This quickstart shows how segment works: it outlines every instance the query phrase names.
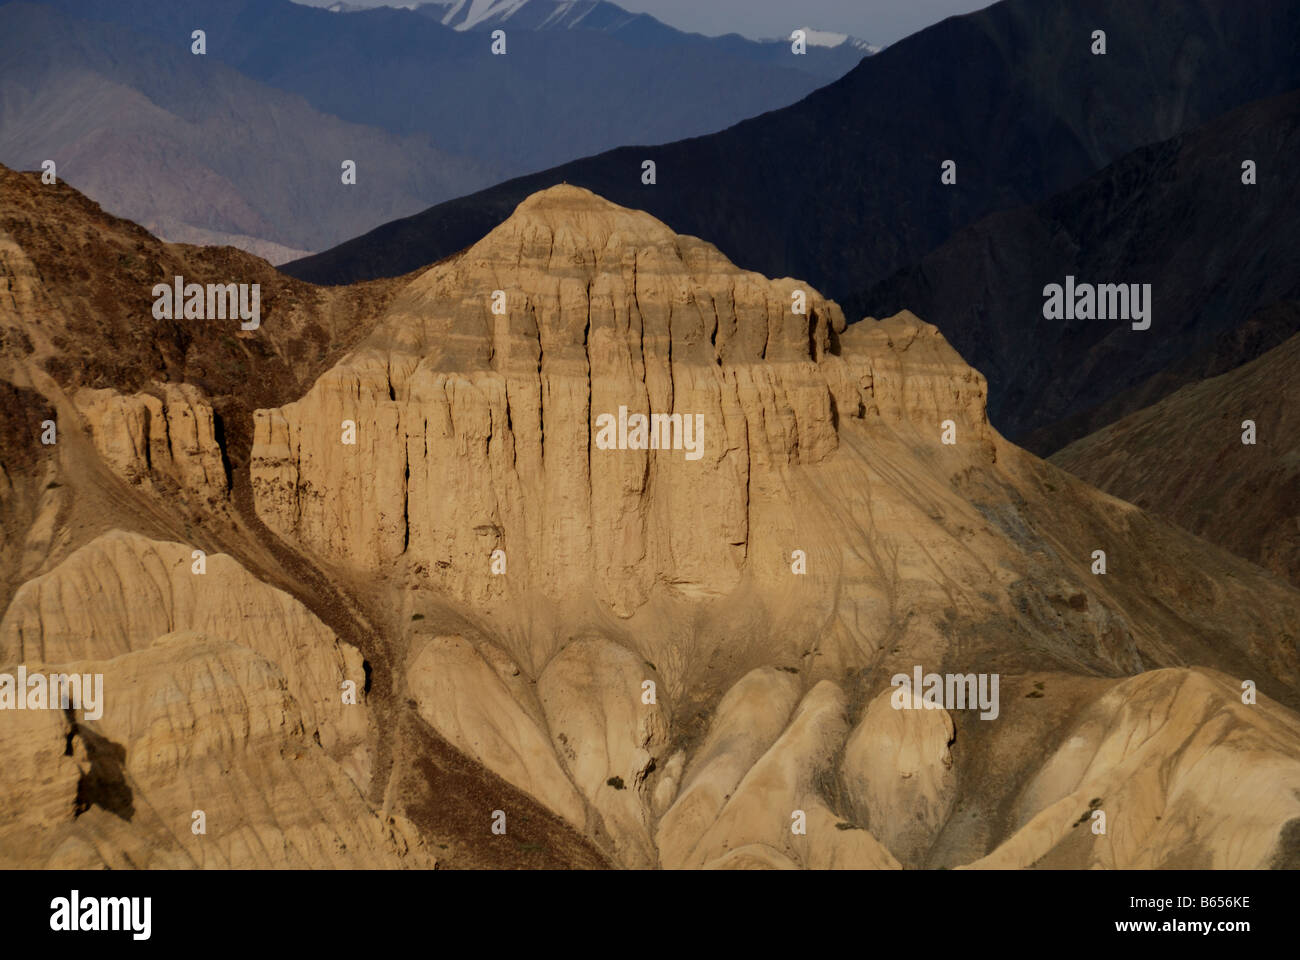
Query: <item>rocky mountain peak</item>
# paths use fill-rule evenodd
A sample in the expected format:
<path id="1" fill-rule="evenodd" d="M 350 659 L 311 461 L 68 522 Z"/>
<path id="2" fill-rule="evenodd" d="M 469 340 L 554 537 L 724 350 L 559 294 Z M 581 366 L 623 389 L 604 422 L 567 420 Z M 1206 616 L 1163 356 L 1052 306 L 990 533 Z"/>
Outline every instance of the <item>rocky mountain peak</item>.
<path id="1" fill-rule="evenodd" d="M 26 709 L 0 731 L 0 758 L 22 786 L 0 799 L 0 848 L 22 864 L 283 865 L 517 863 L 522 855 L 486 827 L 500 809 L 533 863 L 814 867 L 1148 865 L 1293 863 L 1300 811 L 1294 587 L 1008 444 L 986 422 L 986 384 L 931 325 L 908 312 L 846 325 L 841 309 L 804 281 L 742 271 L 711 245 L 572 186 L 543 190 L 465 251 L 381 289 L 286 284 L 249 257 L 209 260 L 40 191 L 31 177 L 0 179 L 0 321 L 9 386 L 0 434 L 0 529 L 9 601 L 0 619 L 0 672 L 103 674 L 110 706 L 100 718 Z M 156 275 L 249 280 L 267 283 L 263 324 L 224 345 L 220 325 L 182 318 L 142 327 Z M 208 797 L 216 844 L 189 843 L 194 790 Z M 1124 825 L 1109 836 L 1081 826 L 1097 811 Z M 175 362 L 152 361 L 163 334 L 175 341 Z M 85 296 L 86 276 L 127 297 Z M 58 443 L 39 441 L 45 418 L 57 419 Z"/>

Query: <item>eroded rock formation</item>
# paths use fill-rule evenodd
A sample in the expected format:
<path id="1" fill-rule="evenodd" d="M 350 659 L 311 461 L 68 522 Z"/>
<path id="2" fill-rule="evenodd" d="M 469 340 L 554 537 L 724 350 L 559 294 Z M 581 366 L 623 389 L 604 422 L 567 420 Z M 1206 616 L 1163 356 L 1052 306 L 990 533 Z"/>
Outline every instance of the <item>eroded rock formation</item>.
<path id="1" fill-rule="evenodd" d="M 119 863 L 396 865 L 521 863 L 682 868 L 1102 866 L 1264 866 L 1293 863 L 1300 665 L 1295 636 L 1300 590 L 1007 444 L 986 422 L 985 383 L 928 324 L 908 313 L 851 324 L 808 284 L 740 271 L 710 245 L 575 187 L 539 192 L 476 245 L 375 296 L 272 290 L 260 348 L 281 363 L 301 330 L 361 316 L 310 385 L 283 378 L 260 388 L 275 404 L 243 407 L 219 358 L 207 386 L 154 376 L 96 382 L 10 355 L 12 380 L 57 408 L 68 445 L 36 452 L 27 420 L 5 426 L 5 542 L 17 544 L 0 636 L 0 661 L 94 665 L 120 700 L 98 721 L 52 713 L 0 714 L 0 747 L 23 773 L 1 798 L 0 856 L 8 863 Z M 991 710 L 900 687 L 914 672 L 1001 683 Z M 61 296 L 19 269 L 35 253 L 14 243 L 9 322 L 21 325 L 35 300 Z M 187 825 L 194 790 L 206 795 L 222 838 L 201 848 L 162 836 Z M 247 812 L 226 808 L 213 769 L 262 783 Z M 166 815 L 122 819 L 127 792 Z M 206 543 L 206 574 L 193 572 L 194 540 Z M 286 845 L 268 853 L 251 838 L 284 834 Z M 354 680 L 358 703 L 339 697 Z"/>

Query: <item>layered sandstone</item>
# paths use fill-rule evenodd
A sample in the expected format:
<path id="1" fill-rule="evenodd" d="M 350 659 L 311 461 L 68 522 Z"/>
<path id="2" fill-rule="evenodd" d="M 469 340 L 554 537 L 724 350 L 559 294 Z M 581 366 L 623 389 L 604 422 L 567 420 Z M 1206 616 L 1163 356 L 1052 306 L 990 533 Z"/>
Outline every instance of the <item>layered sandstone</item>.
<path id="1" fill-rule="evenodd" d="M 156 636 L 149 644 L 114 657 L 58 663 L 27 660 L 29 671 L 103 673 L 106 704 L 98 721 L 47 709 L 7 713 L 0 729 L 0 752 L 10 783 L 25 784 L 23 791 L 0 791 L 0 866 L 67 868 L 252 868 L 431 867 L 435 862 L 409 823 L 370 810 L 356 784 L 318 741 L 284 671 L 263 656 L 228 639 L 185 630 Z"/>
<path id="2" fill-rule="evenodd" d="M 1296 593 L 1010 447 L 986 423 L 984 383 L 929 325 L 908 314 L 846 326 L 838 308 L 798 280 L 769 280 L 734 267 L 711 246 L 574 187 L 537 193 L 481 242 L 411 281 L 358 347 L 294 403 L 256 413 L 251 475 L 258 516 L 325 566 L 376 581 L 407 609 L 450 608 L 470 615 L 479 628 L 413 640 L 406 676 L 421 715 L 444 737 L 581 829 L 617 861 L 636 866 L 914 866 L 962 863 L 1011 839 L 1020 826 L 958 817 L 963 795 L 997 770 L 965 768 L 950 713 L 893 709 L 889 677 L 914 668 L 1020 675 L 1039 669 L 1109 678 L 1195 662 L 1254 679 L 1269 693 L 1294 701 L 1300 669 L 1288 632 L 1298 607 Z M 671 447 L 604 449 L 602 414 L 703 414 L 704 444 L 698 461 Z M 1273 857 L 1287 813 L 1278 809 L 1253 863 Z M 1148 855 L 1129 845 L 1114 861 L 1127 866 Z M 1110 572 L 1092 573 L 1096 549 L 1109 555 Z M 793 811 L 802 811 L 807 833 L 791 832 Z"/>
<path id="3" fill-rule="evenodd" d="M 223 454 L 217 439 L 213 409 L 204 394 L 193 385 L 168 383 L 156 385 L 161 398 L 148 393 L 125 396 L 111 389 L 96 390 L 82 389 L 74 400 L 99 455 L 126 481 L 136 484 L 166 483 L 169 490 L 204 496 L 213 501 L 226 497 L 228 486 Z"/>
<path id="4" fill-rule="evenodd" d="M 708 243 L 564 185 L 535 195 L 474 247 L 413 277 L 365 318 L 352 349 L 319 373 L 254 385 L 273 400 L 242 420 L 229 365 L 199 393 L 185 378 L 139 377 L 89 389 L 74 376 L 29 377 L 83 432 L 13 474 L 4 531 L 23 550 L 0 629 L 0 661 L 101 664 L 122 714 L 75 730 L 73 755 L 28 767 L 0 802 L 38 841 L 13 862 L 90 862 L 80 832 L 103 820 L 92 842 L 102 862 L 347 863 L 425 864 L 422 841 L 457 863 L 515 863 L 541 823 L 550 862 L 679 868 L 1265 865 L 1292 863 L 1298 818 L 1292 802 L 1300 673 L 1295 637 L 1300 590 L 1007 444 L 986 422 L 984 382 L 929 324 L 908 313 L 846 325 L 838 307 L 802 282 L 740 271 Z M 161 836 L 186 804 L 162 780 L 208 784 L 210 768 L 267 771 L 266 802 L 242 819 L 210 800 L 232 832 L 207 860 Z M 168 810 L 156 827 L 120 828 L 121 787 L 77 814 L 58 805 L 97 779 L 93 735 L 124 750 L 122 783 Z M 303 348 L 291 335 L 305 316 L 331 329 L 347 311 L 311 312 L 327 295 L 288 288 L 247 352 L 276 372 Z M 898 697 L 897 676 L 921 672 L 1002 678 L 997 711 Z M 700 447 L 622 443 L 643 414 L 701 418 Z M 7 259 L 22 303 L 0 304 L 0 316 L 19 324 L 46 292 L 23 247 Z M 6 753 L 69 733 L 61 714 L 26 714 Z M 197 575 L 189 523 L 215 548 Z M 33 319 L 41 356 L 57 356 L 56 334 Z M 292 840 L 272 853 L 254 849 L 251 835 Z M 1084 825 L 1095 808 L 1107 813 L 1108 834 Z M 122 518 L 123 532 L 105 532 L 96 511 Z M 507 814 L 506 835 L 488 830 L 497 810 Z M 1282 799 L 1252 805 L 1245 794 L 1271 791 Z M 359 688 L 356 706 L 339 696 L 349 680 Z"/>
<path id="5" fill-rule="evenodd" d="M 845 322 L 838 308 L 796 281 L 773 281 L 735 269 L 710 245 L 674 234 L 649 216 L 612 206 L 577 188 L 558 187 L 529 199 L 512 218 L 450 264 L 429 271 L 410 284 L 357 350 L 319 380 L 300 402 L 256 414 L 252 471 L 258 514 L 273 528 L 332 560 L 368 570 L 404 558 L 433 586 L 469 603 L 534 590 L 551 599 L 594 586 L 599 600 L 626 617 L 663 581 L 687 598 L 717 597 L 735 589 L 748 556 L 770 542 L 764 530 L 769 501 L 782 495 L 784 468 L 824 460 L 836 449 L 832 395 L 818 361 L 828 356 Z M 704 458 L 691 463 L 681 451 L 596 450 L 593 427 L 601 413 L 617 414 L 621 405 L 631 412 L 704 416 Z M 494 581 L 488 560 L 495 549 L 505 550 L 510 579 Z M 807 316 L 790 313 L 795 289 L 807 296 Z M 357 424 L 355 446 L 341 442 L 344 420 Z M 504 295 L 505 315 L 491 312 L 495 291 Z"/>
<path id="6" fill-rule="evenodd" d="M 185 544 L 152 541 L 135 534 L 113 530 L 79 549 L 47 574 L 28 581 L 16 593 L 0 622 L 0 661 L 60 663 L 86 659 L 107 660 L 152 647 L 157 637 L 176 632 L 195 631 L 225 639 L 254 651 L 280 667 L 304 717 L 307 729 L 327 749 L 345 755 L 361 748 L 367 731 L 363 662 L 358 650 L 340 641 L 313 613 L 287 594 L 258 581 L 227 554 L 199 557 Z M 343 683 L 351 682 L 358 691 L 355 704 L 343 703 Z M 365 768 L 363 755 L 354 762 Z"/>

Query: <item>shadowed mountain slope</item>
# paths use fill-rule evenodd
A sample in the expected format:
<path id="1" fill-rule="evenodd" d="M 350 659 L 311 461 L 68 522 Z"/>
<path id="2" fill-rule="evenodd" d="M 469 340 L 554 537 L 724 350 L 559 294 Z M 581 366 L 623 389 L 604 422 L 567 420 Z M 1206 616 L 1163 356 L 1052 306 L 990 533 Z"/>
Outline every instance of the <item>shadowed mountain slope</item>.
<path id="1" fill-rule="evenodd" d="M 1053 456 L 1051 461 L 1110 493 L 1170 519 L 1197 534 L 1267 568 L 1293 584 L 1300 585 L 1300 411 L 1300 334 L 1258 358 L 1226 374 L 1182 387 L 1164 399 L 1067 446 Z M 1244 421 L 1254 423 L 1254 444 L 1243 443 Z"/>
<path id="2" fill-rule="evenodd" d="M 856 311 L 893 311 L 906 304 L 923 311 L 991 381 L 990 416 L 999 428 L 1038 452 L 1049 452 L 1186 384 L 1228 370 L 1275 346 L 1300 329 L 1300 195 L 1294 188 L 1300 169 L 1300 91 L 1244 106 L 1194 131 L 1132 153 L 1082 183 L 1037 206 L 997 213 L 963 230 L 912 266 L 849 301 Z M 1050 284 L 1064 285 L 1069 275 L 1079 284 L 1150 284 L 1150 329 L 1133 330 L 1130 317 L 1046 319 L 1044 289 Z M 1253 161 L 1255 184 L 1243 184 L 1245 160 Z"/>
<path id="3" fill-rule="evenodd" d="M 1042 201 L 1142 145 L 1167 139 L 1240 104 L 1300 87 L 1300 64 L 1292 39 L 1300 30 L 1300 7 L 1281 0 L 1247 4 L 1218 0 L 1134 4 L 1121 0 L 1007 0 L 980 12 L 945 20 L 868 58 L 847 75 L 796 104 L 708 136 L 657 146 L 631 146 L 560 166 L 437 206 L 285 268 L 313 282 L 340 283 L 410 272 L 466 247 L 502 221 L 530 193 L 563 182 L 581 185 L 617 202 L 646 210 L 682 233 L 708 237 L 738 265 L 774 276 L 799 276 L 837 297 L 867 288 L 921 257 L 961 227 L 992 211 Z M 1108 32 L 1108 53 L 1096 57 L 1089 51 L 1096 28 Z M 958 164 L 957 186 L 940 184 L 941 164 L 948 159 Z M 644 160 L 657 163 L 655 186 L 641 183 Z M 656 139 L 643 131 L 627 139 L 642 144 Z"/>

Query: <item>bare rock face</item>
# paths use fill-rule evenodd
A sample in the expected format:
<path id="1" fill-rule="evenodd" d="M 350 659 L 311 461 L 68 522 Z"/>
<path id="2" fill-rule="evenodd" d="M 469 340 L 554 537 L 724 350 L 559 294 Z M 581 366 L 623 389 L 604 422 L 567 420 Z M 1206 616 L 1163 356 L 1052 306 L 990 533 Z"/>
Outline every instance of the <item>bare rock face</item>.
<path id="1" fill-rule="evenodd" d="M 853 809 L 864 823 L 871 825 L 881 841 L 907 866 L 920 866 L 941 826 L 946 822 L 956 798 L 957 784 L 950 748 L 954 738 L 954 723 L 945 709 L 925 709 L 916 691 L 880 693 L 869 705 L 847 741 L 841 768 Z M 898 710 L 893 703 L 896 693 L 911 701 L 910 708 Z"/>
<path id="2" fill-rule="evenodd" d="M 300 402 L 256 415 L 252 475 L 259 516 L 271 527 L 337 562 L 371 570 L 402 557 L 438 588 L 470 603 L 531 590 L 553 599 L 594 586 L 599 600 L 620 616 L 630 615 L 661 581 L 688 598 L 721 596 L 736 587 L 746 560 L 767 538 L 757 522 L 783 494 L 782 471 L 794 464 L 819 462 L 836 450 L 832 395 L 817 361 L 827 356 L 844 322 L 839 309 L 795 281 L 772 281 L 738 270 L 706 243 L 677 236 L 647 215 L 616 208 L 577 188 L 557 187 L 529 199 L 512 218 L 454 261 L 429 271 L 411 284 L 355 353 L 324 376 Z M 678 417 L 684 435 L 669 437 L 672 450 L 599 450 L 596 439 L 603 414 L 618 420 L 620 412 Z M 493 579 L 489 558 L 495 549 L 505 550 L 510 579 Z M 356 423 L 356 445 L 343 444 L 343 421 Z M 795 290 L 806 300 L 806 316 L 790 312 Z M 339 513 L 339 502 L 354 502 L 358 509 Z"/>
<path id="3" fill-rule="evenodd" d="M 359 693 L 354 704 L 343 703 L 342 684 L 350 680 L 360 689 L 364 683 L 363 660 L 356 649 L 339 642 L 323 623 L 294 598 L 258 581 L 229 556 L 218 554 L 203 558 L 205 573 L 195 573 L 194 550 L 182 544 L 152 541 L 133 533 L 113 531 L 80 548 L 47 574 L 26 582 L 17 592 L 0 622 L 0 661 L 7 663 L 41 661 L 55 663 L 86 659 L 106 660 L 151 647 L 157 637 L 178 631 L 198 631 L 243 645 L 281 667 L 311 734 L 316 733 L 322 746 L 339 757 L 359 751 L 353 762 L 365 768 L 363 745 L 368 727 L 364 698 Z"/>
<path id="4" fill-rule="evenodd" d="M 459 636 L 440 636 L 417 641 L 413 646 L 406 674 L 407 687 L 417 703 L 420 715 L 449 742 L 513 784 L 531 794 L 580 829 L 587 827 L 586 807 L 550 745 L 540 710 L 527 708 L 528 691 L 513 683 L 510 669 L 500 675 L 468 641 Z"/>
<path id="5" fill-rule="evenodd" d="M 0 727 L 0 757 L 6 768 L 36 787 L 20 796 L 9 789 L 0 794 L 0 864 L 6 867 L 41 866 L 76 869 L 146 867 L 295 868 L 433 866 L 410 824 L 373 813 L 348 775 L 315 740 L 284 673 L 266 658 L 234 642 L 191 631 L 163 634 L 146 647 L 108 659 L 54 664 L 28 661 L 27 670 L 104 675 L 103 716 L 92 720 L 81 714 L 70 724 L 61 711 L 35 710 L 8 714 L 17 721 Z"/>
<path id="6" fill-rule="evenodd" d="M 987 424 L 985 383 L 930 326 L 909 314 L 846 326 L 838 307 L 804 284 L 739 271 L 709 245 L 565 185 L 535 195 L 481 242 L 414 279 L 357 347 L 295 403 L 256 412 L 250 470 L 257 514 L 270 528 L 322 563 L 408 595 L 434 597 L 484 626 L 480 635 L 436 638 L 414 646 L 406 680 L 426 720 L 452 742 L 583 830 L 616 861 L 635 866 L 917 866 L 1010 841 L 1020 824 L 986 824 L 978 837 L 955 815 L 964 786 L 957 725 L 949 710 L 894 710 L 888 677 L 920 665 L 1007 675 L 1049 669 L 1111 677 L 1194 660 L 1232 672 L 1257 664 L 1271 691 L 1294 698 L 1300 665 L 1286 634 L 1298 608 L 1296 593 L 1055 471 L 1004 442 Z M 697 429 L 677 446 L 664 418 L 643 445 L 636 416 L 663 414 Z M 1098 548 L 1125 572 L 1107 577 L 1091 571 Z M 659 699 L 643 703 L 644 682 L 653 681 Z M 1018 767 L 1012 782 L 1038 775 Z"/>
<path id="7" fill-rule="evenodd" d="M 214 371 L 204 394 L 159 375 L 89 391 L 56 362 L 59 332 L 25 316 L 52 315 L 25 245 L 0 246 L 13 297 L 0 305 L 5 331 L 31 325 L 48 377 L 10 350 L 33 392 L 85 424 L 55 450 L 16 456 L 32 419 L 0 419 L 0 502 L 10 597 L 0 625 L 0 663 L 100 664 L 117 707 L 97 722 L 49 713 L 0 715 L 0 749 L 21 775 L 0 789 L 0 807 L 18 826 L 0 829 L 0 852 L 15 863 L 427 864 L 431 841 L 454 863 L 744 869 L 1000 866 L 1266 866 L 1294 862 L 1300 590 L 1008 444 L 987 424 L 985 383 L 929 324 L 908 313 L 846 325 L 838 307 L 803 283 L 740 271 L 710 245 L 574 187 L 539 192 L 475 246 L 385 291 L 280 289 L 257 340 L 235 345 L 276 375 L 254 384 L 262 403 L 235 396 L 236 363 L 197 336 L 183 364 Z M 185 839 L 192 789 L 211 796 L 216 769 L 257 782 L 267 798 L 241 813 L 221 796 L 206 802 L 223 835 L 205 847 Z M 990 704 L 896 699 L 895 677 L 1000 679 Z M 190 524 L 221 548 L 195 573 Z M 165 816 L 120 815 L 141 795 Z M 486 829 L 500 809 L 509 837 Z M 134 532 L 105 531 L 106 512 Z"/>
<path id="8" fill-rule="evenodd" d="M 228 486 L 222 453 L 216 438 L 213 410 L 200 391 L 192 385 L 167 383 L 158 386 L 164 400 L 147 393 L 124 396 L 111 389 L 81 390 L 74 399 L 99 453 L 120 476 L 132 483 L 169 482 L 171 487 L 216 499 L 225 497 Z"/>
<path id="9" fill-rule="evenodd" d="M 557 623 L 634 631 L 674 692 L 690 685 L 682 673 L 701 660 L 660 606 L 729 605 L 748 590 L 771 602 L 774 636 L 794 606 L 821 608 L 794 627 L 803 650 L 816 643 L 814 624 L 830 613 L 830 584 L 842 574 L 877 581 L 878 558 L 866 557 L 851 541 L 826 487 L 863 490 L 856 466 L 866 454 L 837 456 L 849 421 L 873 426 L 872 444 L 924 446 L 931 461 L 914 465 L 927 474 L 990 463 L 994 444 L 984 413 L 984 383 L 929 326 L 908 315 L 845 329 L 840 309 L 797 280 L 772 281 L 734 267 L 712 247 L 577 188 L 557 187 L 530 198 L 512 217 L 464 254 L 414 279 L 362 343 L 297 402 L 255 414 L 251 477 L 258 516 L 272 529 L 322 561 L 367 578 L 380 575 L 487 612 L 501 630 L 521 639 L 510 649 L 536 675 L 556 648 Z M 633 416 L 681 417 L 661 422 L 639 450 Z M 955 450 L 937 444 L 943 423 L 951 422 L 962 440 Z M 808 581 L 791 578 L 795 550 L 807 555 Z M 894 473 L 888 484 L 913 482 Z"/>
<path id="10" fill-rule="evenodd" d="M 743 777 L 780 736 L 801 696 L 800 685 L 794 676 L 772 668 L 759 668 L 746 675 L 729 690 L 716 707 L 707 736 L 695 753 L 675 802 L 660 819 L 658 838 L 662 860 L 665 866 L 677 867 L 685 865 L 691 852 L 710 825 L 715 821 Z"/>
<path id="11" fill-rule="evenodd" d="M 641 693 L 647 667 L 625 648 L 601 638 L 583 638 L 568 645 L 550 662 L 538 680 L 537 689 L 556 750 L 578 787 L 601 818 L 621 860 L 632 866 L 652 866 L 657 860 L 650 834 L 649 789 L 646 781 L 667 741 L 669 719 L 659 703 L 645 703 Z"/>
<path id="12" fill-rule="evenodd" d="M 717 817 L 687 857 L 686 866 L 718 866 L 731 851 L 756 844 L 775 851 L 794 862 L 813 869 L 844 868 L 897 868 L 897 860 L 865 830 L 837 830 L 838 819 L 819 793 L 818 780 L 831 772 L 833 757 L 848 729 L 845 715 L 846 701 L 843 691 L 829 681 L 822 681 L 804 697 L 781 736 L 745 774 Z"/>
<path id="13" fill-rule="evenodd" d="M 751 844 L 732 851 L 705 865 L 704 869 L 715 870 L 796 870 L 800 869 L 798 864 L 773 848 L 762 844 Z"/>
<path id="14" fill-rule="evenodd" d="M 1119 683 L 1091 706 L 1021 794 L 1016 811 L 1022 827 L 996 850 L 970 866 L 993 868 L 1071 864 L 1097 867 L 1246 869 L 1295 864 L 1294 825 L 1300 821 L 1300 725 L 1295 714 L 1264 698 L 1255 704 L 1243 705 L 1240 684 L 1210 671 L 1169 669 L 1149 672 Z"/>
<path id="15" fill-rule="evenodd" d="M 164 245 L 135 225 L 109 216 L 70 187 L 0 168 L 0 447 L 0 752 L 15 778 L 0 778 L 0 862 L 5 866 L 433 866 L 428 848 L 458 865 L 595 865 L 608 862 L 577 831 L 430 732 L 397 696 L 387 627 L 354 589 L 264 529 L 247 499 L 251 410 L 296 397 L 364 333 L 400 284 L 394 281 L 330 289 L 303 285 L 236 251 Z M 191 281 L 260 283 L 263 323 L 255 334 L 206 320 L 158 319 L 150 308 L 155 283 L 180 275 Z M 80 663 L 102 669 L 107 702 L 103 716 L 67 718 L 61 709 L 12 710 L 12 680 L 18 670 L 68 669 Z M 485 844 L 466 825 L 484 823 L 483 797 L 511 809 L 518 844 Z M 157 656 L 159 638 L 182 633 L 204 638 L 187 657 Z M 207 834 L 188 832 L 196 808 L 207 813 Z M 209 551 L 197 571 L 196 546 Z M 443 792 L 432 805 L 421 791 Z"/>

